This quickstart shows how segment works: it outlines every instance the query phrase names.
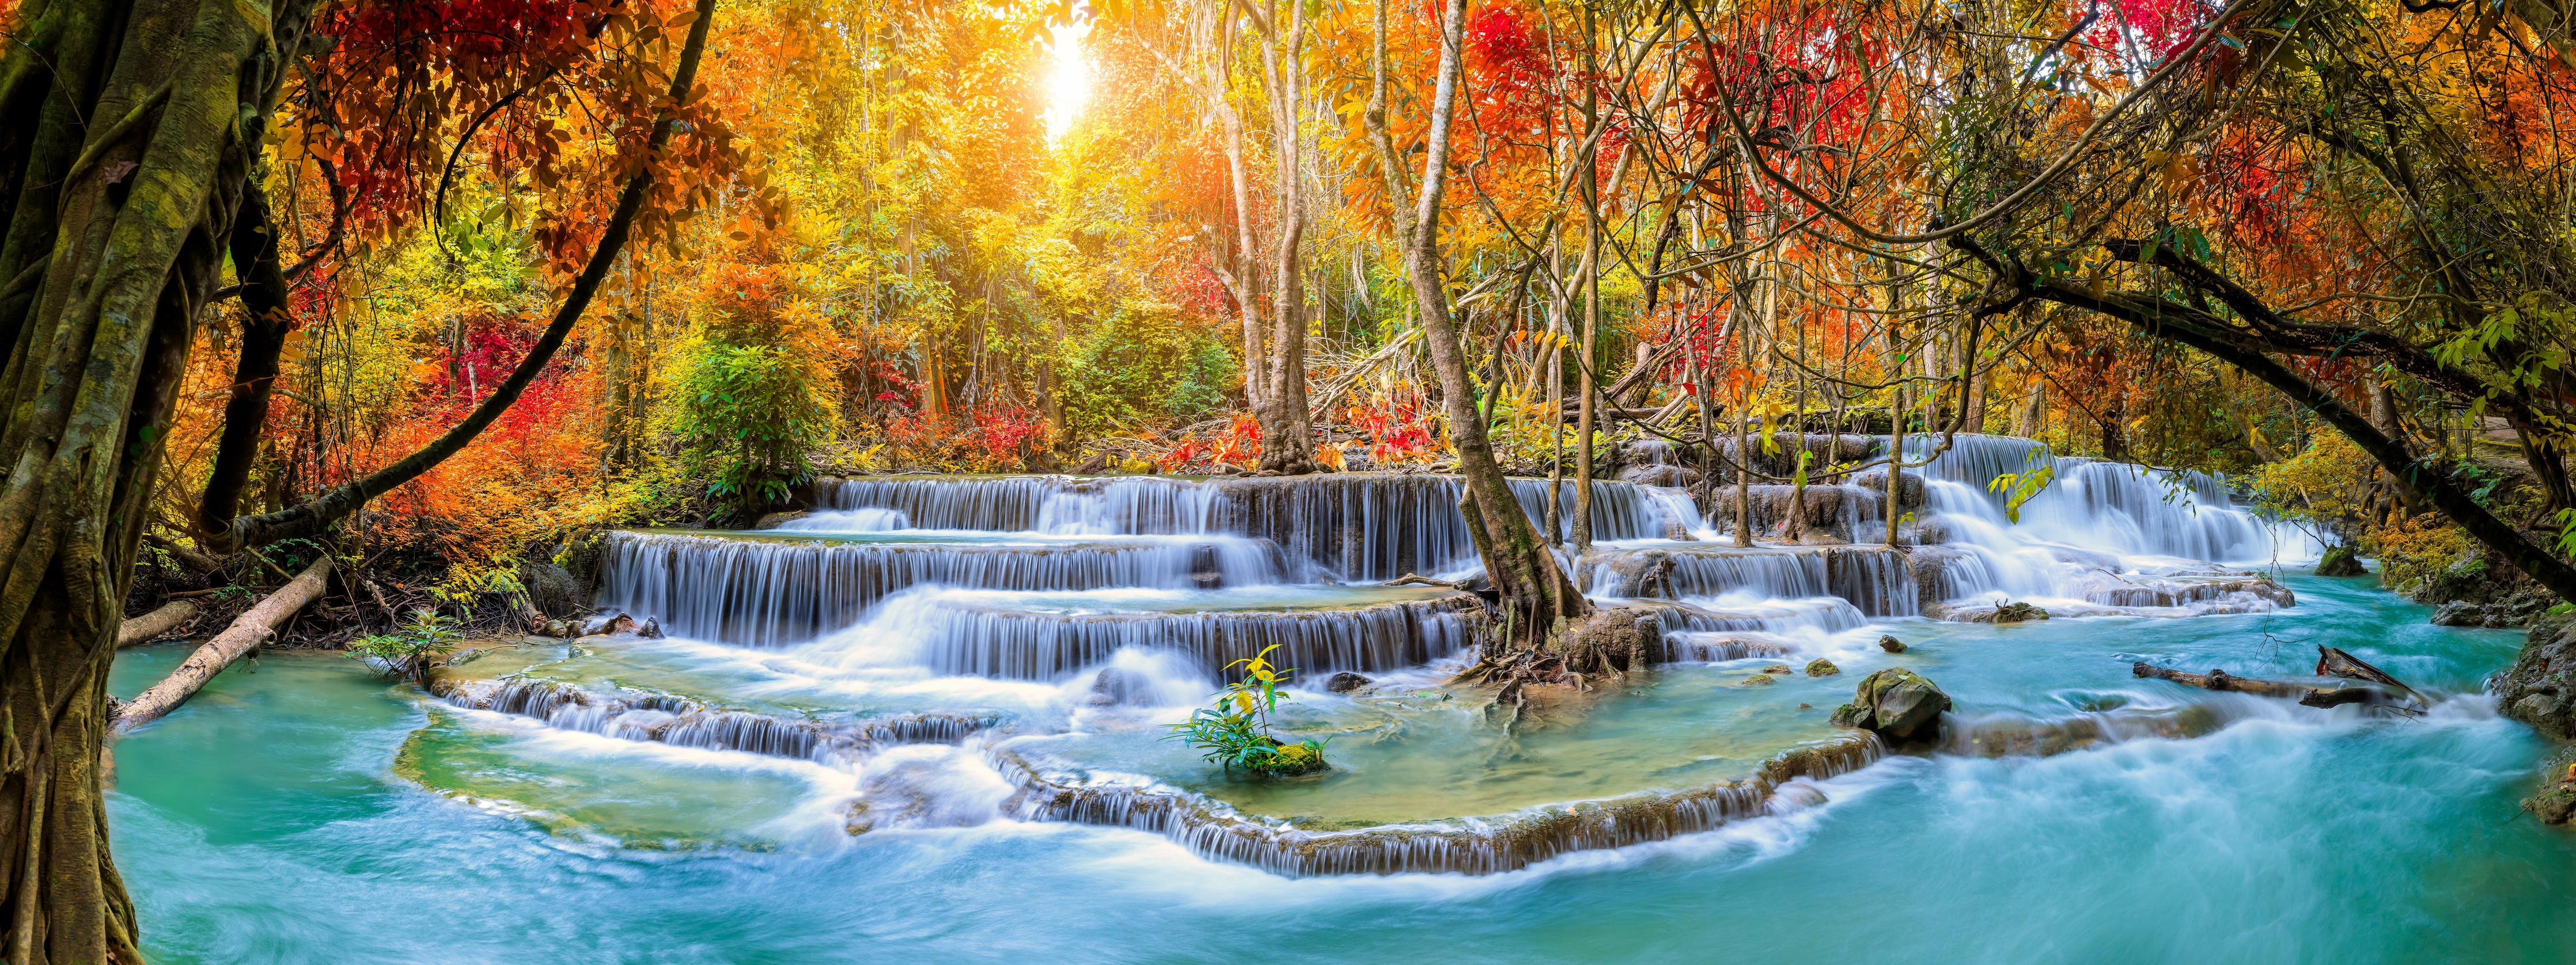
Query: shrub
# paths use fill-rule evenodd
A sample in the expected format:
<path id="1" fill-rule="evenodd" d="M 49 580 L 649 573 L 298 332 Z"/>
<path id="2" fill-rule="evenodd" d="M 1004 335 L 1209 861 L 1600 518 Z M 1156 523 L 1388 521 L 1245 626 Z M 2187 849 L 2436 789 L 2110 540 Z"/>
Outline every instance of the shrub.
<path id="1" fill-rule="evenodd" d="M 2422 515 L 2370 534 L 2368 547 L 2380 559 L 2382 583 L 2404 595 L 2419 596 L 2439 584 L 2474 582 L 2484 576 L 2485 564 L 2476 554 L 2476 546 L 2461 530 L 2434 516 Z"/>
<path id="2" fill-rule="evenodd" d="M 1251 658 L 1234 662 L 1227 669 L 1244 668 L 1245 677 L 1229 684 L 1217 694 L 1212 707 L 1196 709 L 1187 722 L 1170 725 L 1174 732 L 1166 738 L 1182 740 L 1202 751 L 1204 758 L 1229 770 L 1239 767 L 1262 776 L 1288 776 L 1314 772 L 1329 767 L 1323 757 L 1323 742 L 1311 738 L 1295 744 L 1284 743 L 1271 734 L 1270 716 L 1279 701 L 1278 687 L 1295 669 L 1273 667 L 1266 658 L 1278 646 L 1272 645 Z"/>
<path id="3" fill-rule="evenodd" d="M 744 514 L 787 500 L 793 488 L 811 476 L 805 455 L 820 444 L 829 433 L 831 413 L 811 368 L 784 349 L 762 346 L 732 346 L 710 343 L 701 348 L 680 381 L 680 409 L 675 427 L 693 473 L 709 480 L 708 495 Z"/>
<path id="4" fill-rule="evenodd" d="M 455 620 L 428 609 L 412 609 L 408 618 L 394 633 L 363 636 L 348 643 L 347 650 L 352 657 L 366 661 L 392 676 L 415 678 L 444 659 L 462 635 Z"/>

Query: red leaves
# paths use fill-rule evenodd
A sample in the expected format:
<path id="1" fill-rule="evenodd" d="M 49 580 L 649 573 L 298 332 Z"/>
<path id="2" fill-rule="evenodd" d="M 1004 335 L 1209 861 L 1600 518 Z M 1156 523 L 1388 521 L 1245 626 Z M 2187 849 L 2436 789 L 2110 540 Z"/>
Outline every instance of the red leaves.
<path id="1" fill-rule="evenodd" d="M 665 236 L 686 209 L 714 199 L 712 187 L 743 167 L 729 131 L 702 95 L 679 107 L 681 134 L 661 157 L 638 157 L 656 113 L 668 109 L 666 61 L 676 58 L 684 21 L 664 15 L 685 10 L 673 0 L 333 0 L 319 14 L 318 32 L 332 40 L 289 101 L 293 142 L 321 164 L 350 206 L 350 228 L 358 236 L 382 238 L 485 185 L 535 190 L 538 240 L 552 263 L 565 269 L 585 259 L 623 179 L 648 162 L 663 176 L 637 225 L 641 237 Z"/>

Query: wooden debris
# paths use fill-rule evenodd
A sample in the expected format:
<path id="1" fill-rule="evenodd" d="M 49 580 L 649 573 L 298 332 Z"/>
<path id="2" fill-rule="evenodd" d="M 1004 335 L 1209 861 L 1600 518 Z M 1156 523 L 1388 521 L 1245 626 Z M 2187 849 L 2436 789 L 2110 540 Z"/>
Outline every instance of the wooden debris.
<path id="1" fill-rule="evenodd" d="M 2216 692 L 2234 692 L 2293 700 L 2305 706 L 2324 708 L 2355 703 L 2373 706 L 2393 706 L 2399 703 L 2392 694 L 2379 687 L 2334 687 L 2233 676 L 2222 670 L 2213 670 L 2206 674 L 2196 674 L 2159 666 L 2140 661 L 2132 666 L 2136 677 L 2163 679 Z"/>

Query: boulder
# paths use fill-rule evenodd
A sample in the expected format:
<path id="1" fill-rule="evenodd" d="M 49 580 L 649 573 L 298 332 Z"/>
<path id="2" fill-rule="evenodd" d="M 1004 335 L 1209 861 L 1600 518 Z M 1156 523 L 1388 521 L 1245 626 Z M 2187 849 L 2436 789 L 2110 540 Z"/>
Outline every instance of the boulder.
<path id="1" fill-rule="evenodd" d="M 1902 743 L 1929 740 L 1937 736 L 1939 717 L 1952 708 L 1952 699 L 1933 682 L 1902 668 L 1887 668 L 1872 673 L 1860 682 L 1853 702 L 1841 706 L 1832 717 L 1833 724 L 1872 731 L 1889 740 Z"/>
<path id="2" fill-rule="evenodd" d="M 2320 559 L 2315 571 L 2315 575 L 2329 577 L 2349 577 L 2366 575 L 2367 571 L 2361 563 L 2357 553 L 2351 545 L 2340 545 L 2328 548 Z"/>
<path id="3" fill-rule="evenodd" d="M 2542 618 L 2530 628 L 2526 643 L 2513 665 L 2488 680 L 2487 689 L 2495 695 L 2504 716 L 2529 724 L 2542 733 L 2558 740 L 2576 739 L 2576 616 L 2555 615 Z"/>
<path id="4" fill-rule="evenodd" d="M 1149 683 L 1135 675 L 1116 667 L 1108 667 L 1100 670 L 1094 679 L 1087 702 L 1094 706 L 1110 706 L 1149 703 Z"/>
<path id="5" fill-rule="evenodd" d="M 1593 676 L 1645 669 L 1661 651 L 1661 621 L 1657 610 L 1647 607 L 1623 606 L 1600 608 L 1565 632 L 1558 643 L 1567 670 Z"/>
<path id="6" fill-rule="evenodd" d="M 2544 768 L 2544 784 L 2539 792 L 2521 802 L 2522 808 L 2534 815 L 2546 825 L 2565 825 L 2576 816 L 2576 747 L 2563 751 Z"/>
<path id="7" fill-rule="evenodd" d="M 788 522 L 810 516 L 810 510 L 793 510 L 768 513 L 758 517 L 753 528 L 763 530 L 775 529 Z"/>
<path id="8" fill-rule="evenodd" d="M 1820 658 L 1810 662 L 1805 669 L 1806 676 L 1819 677 L 1837 675 L 1841 672 L 1837 666 L 1825 659 Z"/>
<path id="9" fill-rule="evenodd" d="M 2528 626 L 2545 614 L 2555 604 L 2551 598 L 2538 592 L 2518 592 L 2492 602 L 2476 602 L 2468 600 L 2454 600 L 2441 605 L 2429 621 L 2436 625 L 2456 627 L 2508 629 Z"/>
<path id="10" fill-rule="evenodd" d="M 1879 647 L 1885 652 L 1893 654 L 1905 652 L 1907 648 L 1906 644 L 1891 635 L 1883 635 L 1878 641 Z"/>
<path id="11" fill-rule="evenodd" d="M 2001 624 L 2050 619 L 2050 615 L 2046 610 L 2025 602 L 2007 602 L 1996 607 L 1990 622 Z"/>
<path id="12" fill-rule="evenodd" d="M 517 577 L 530 603 L 544 618 L 560 620 L 572 617 L 584 610 L 582 603 L 585 597 L 580 584 L 568 570 L 552 561 L 550 552 L 542 554 L 533 552 L 518 566 Z"/>
<path id="13" fill-rule="evenodd" d="M 1372 683 L 1372 679 L 1360 674 L 1346 671 L 1334 674 L 1325 682 L 1325 690 L 1332 693 L 1351 693 L 1367 687 Z"/>

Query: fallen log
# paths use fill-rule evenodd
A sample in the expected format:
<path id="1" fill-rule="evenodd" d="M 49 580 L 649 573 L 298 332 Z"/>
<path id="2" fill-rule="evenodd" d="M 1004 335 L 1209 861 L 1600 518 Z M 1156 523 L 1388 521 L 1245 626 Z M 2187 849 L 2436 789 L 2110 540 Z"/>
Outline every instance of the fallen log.
<path id="1" fill-rule="evenodd" d="M 230 627 L 200 647 L 165 678 L 124 706 L 114 725 L 120 733 L 148 723 L 178 707 L 223 670 L 270 639 L 284 623 L 324 593 L 332 563 L 326 555 L 284 585 L 243 613 Z"/>
<path id="2" fill-rule="evenodd" d="M 2220 669 L 2198 675 L 2140 661 L 2132 666 L 2136 677 L 2162 679 L 2217 692 L 2232 692 L 2294 700 L 2302 705 L 2323 708 L 2355 703 L 2382 706 L 2396 704 L 2390 693 L 2378 687 L 2334 687 L 2233 676 Z"/>
<path id="3" fill-rule="evenodd" d="M 149 612 L 121 622 L 116 647 L 122 649 L 150 642 L 175 631 L 194 619 L 198 611 L 197 605 L 187 600 L 173 600 Z"/>
<path id="4" fill-rule="evenodd" d="M 2401 693 L 2420 706 L 2429 706 L 2430 702 L 2410 687 L 2370 664 L 2341 649 L 2319 645 L 2320 656 L 2314 672 L 2319 676 L 2329 676 L 2363 680 L 2378 684 L 2390 690 Z"/>

